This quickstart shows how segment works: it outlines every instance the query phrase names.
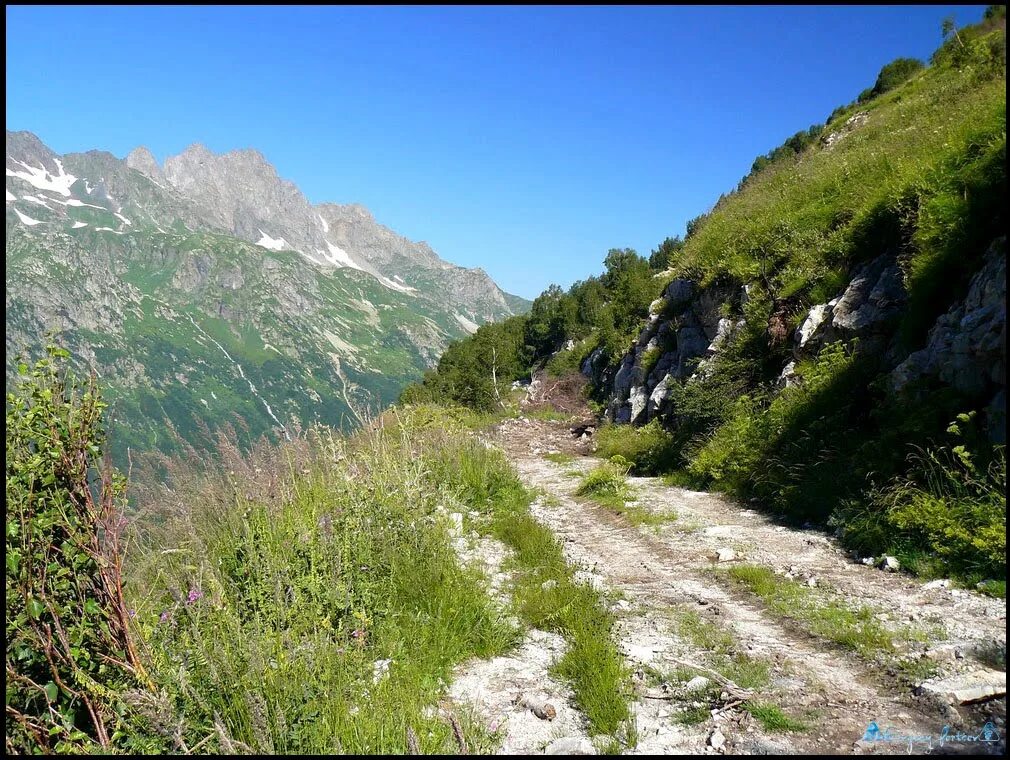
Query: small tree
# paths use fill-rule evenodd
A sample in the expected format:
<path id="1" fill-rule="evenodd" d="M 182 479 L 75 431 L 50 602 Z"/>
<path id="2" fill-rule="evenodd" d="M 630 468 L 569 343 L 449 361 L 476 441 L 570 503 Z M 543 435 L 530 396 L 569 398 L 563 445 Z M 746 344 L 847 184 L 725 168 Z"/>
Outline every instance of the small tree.
<path id="1" fill-rule="evenodd" d="M 64 368 L 69 352 L 51 345 L 47 356 L 30 367 L 22 362 L 18 387 L 7 395 L 6 432 L 6 748 L 9 753 L 72 752 L 120 747 L 125 734 L 116 732 L 126 711 L 120 698 L 124 691 L 147 680 L 131 637 L 129 615 L 123 596 L 122 579 L 125 480 L 102 458 L 103 432 L 100 419 L 104 407 L 93 381 L 83 384 Z"/>

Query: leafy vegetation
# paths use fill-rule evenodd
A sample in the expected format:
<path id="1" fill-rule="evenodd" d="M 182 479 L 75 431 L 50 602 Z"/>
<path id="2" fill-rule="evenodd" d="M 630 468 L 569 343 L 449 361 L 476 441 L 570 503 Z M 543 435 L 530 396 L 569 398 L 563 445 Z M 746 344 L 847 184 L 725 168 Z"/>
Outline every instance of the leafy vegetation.
<path id="1" fill-rule="evenodd" d="M 720 199 L 711 212 L 689 222 L 685 237 L 665 239 L 647 262 L 618 249 L 610 252 L 605 275 L 576 284 L 566 295 L 556 288 L 545 293 L 531 315 L 523 373 L 571 339 L 577 347 L 549 359 L 554 371 L 571 371 L 588 361 L 596 402 L 609 400 L 614 368 L 646 316 L 651 300 L 673 276 L 691 279 L 704 291 L 747 293 L 727 300 L 721 313 L 737 326 L 699 375 L 684 382 L 668 381 L 667 416 L 640 428 L 605 424 L 597 434 L 600 455 L 624 457 L 635 474 L 664 474 L 677 483 L 719 489 L 793 519 L 832 525 L 848 545 L 868 553 L 896 553 L 908 568 L 927 574 L 952 574 L 963 583 L 999 593 L 1006 569 L 1000 536 L 1005 525 L 1005 453 L 979 436 L 963 443 L 960 455 L 943 437 L 951 418 L 989 402 L 935 385 L 890 392 L 886 376 L 893 359 L 920 348 L 936 318 L 963 297 L 991 242 L 1005 232 L 1007 199 L 1005 163 L 1005 10 L 993 5 L 980 24 L 959 30 L 949 25 L 929 66 L 905 57 L 888 63 L 862 97 L 832 114 L 826 125 L 798 133 L 762 158 L 738 189 Z M 896 257 L 909 297 L 908 305 L 886 330 L 890 346 L 833 343 L 796 365 L 793 380 L 784 389 L 778 377 L 792 357 L 787 337 L 813 307 L 841 294 L 856 267 L 885 254 Z M 635 371 L 647 375 L 666 348 L 650 348 L 637 355 Z M 485 353 L 472 362 L 485 373 L 490 364 Z M 663 319 L 667 305 L 659 298 L 652 310 Z M 463 344 L 455 350 L 467 355 L 477 348 Z"/>
<path id="2" fill-rule="evenodd" d="M 46 356 L 31 366 L 20 363 L 18 387 L 7 395 L 6 430 L 6 541 L 5 545 L 6 673 L 6 751 L 20 753 L 143 750 L 150 748 L 133 736 L 133 716 L 123 699 L 124 691 L 146 687 L 148 680 L 132 635 L 131 613 L 124 598 L 122 578 L 125 480 L 102 460 L 102 411 L 106 408 L 95 386 L 65 372 L 67 351 L 50 345 Z"/>
<path id="3" fill-rule="evenodd" d="M 835 518 L 848 542 L 868 552 L 887 546 L 906 565 L 927 576 L 941 576 L 951 568 L 970 585 L 978 585 L 993 595 L 1005 596 L 1005 579 L 1002 587 L 992 581 L 1006 576 L 1006 454 L 1005 446 L 987 447 L 974 427 L 972 414 L 962 414 L 947 428 L 955 444 L 915 450 L 909 457 L 911 465 L 908 474 L 874 490 L 866 502 L 853 502 Z"/>
<path id="4" fill-rule="evenodd" d="M 616 461 L 609 460 L 598 466 L 586 474 L 576 491 L 576 495 L 588 496 L 602 503 L 622 505 L 629 494 L 629 486 L 627 480 L 627 465 L 620 459 L 615 457 Z"/>
<path id="5" fill-rule="evenodd" d="M 668 256 L 655 252 L 649 261 L 631 249 L 611 249 L 604 262 L 604 274 L 575 283 L 566 293 L 557 286 L 550 287 L 534 301 L 528 314 L 482 326 L 469 338 L 452 344 L 441 357 L 437 369 L 426 373 L 422 381 L 406 388 L 400 396 L 402 405 L 446 401 L 481 410 L 502 408 L 506 388 L 514 380 L 528 379 L 535 367 L 546 365 L 553 374 L 579 371 L 584 360 L 598 350 L 594 366 L 599 373 L 620 357 L 631 342 L 641 320 L 645 317 L 659 287 L 654 276 L 668 265 Z M 669 253 L 680 245 L 667 241 L 659 248 Z M 576 346 L 572 350 L 563 350 L 569 339 Z"/>
<path id="6" fill-rule="evenodd" d="M 810 726 L 807 722 L 787 715 L 781 708 L 776 705 L 768 703 L 747 702 L 747 711 L 761 724 L 765 731 L 777 733 L 782 732 L 800 732 L 808 730 Z"/>

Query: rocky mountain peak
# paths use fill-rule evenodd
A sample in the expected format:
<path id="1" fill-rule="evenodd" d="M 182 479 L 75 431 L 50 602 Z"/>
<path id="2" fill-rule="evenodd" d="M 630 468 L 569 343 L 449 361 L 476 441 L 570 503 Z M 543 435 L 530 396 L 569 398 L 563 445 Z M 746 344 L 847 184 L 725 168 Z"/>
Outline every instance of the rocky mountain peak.
<path id="1" fill-rule="evenodd" d="M 19 162 L 33 166 L 41 166 L 49 171 L 55 171 L 57 168 L 53 160 L 57 155 L 35 135 L 27 131 L 12 131 L 8 130 L 6 134 L 6 147 L 7 167 L 11 168 L 12 161 Z"/>
<path id="2" fill-rule="evenodd" d="M 139 146 L 127 155 L 126 160 L 127 166 L 138 171 L 148 177 L 154 179 L 159 180 L 163 178 L 162 170 L 156 159 L 149 149 L 144 146 Z"/>

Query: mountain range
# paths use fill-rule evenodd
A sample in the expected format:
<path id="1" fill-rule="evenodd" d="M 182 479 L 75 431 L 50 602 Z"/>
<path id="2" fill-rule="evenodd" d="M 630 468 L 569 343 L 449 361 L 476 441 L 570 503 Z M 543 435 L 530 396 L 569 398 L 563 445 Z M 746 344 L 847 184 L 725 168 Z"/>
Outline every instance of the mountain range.
<path id="1" fill-rule="evenodd" d="M 349 428 L 397 398 L 400 389 L 435 364 L 447 344 L 484 324 L 527 310 L 528 301 L 503 292 L 483 270 L 462 268 L 442 260 L 427 243 L 410 241 L 377 222 L 363 205 L 313 204 L 255 149 L 216 154 L 197 144 L 159 164 L 148 148 L 138 147 L 122 160 L 103 150 L 58 155 L 31 132 L 6 132 L 6 246 L 7 384 L 16 375 L 19 355 L 37 353 L 49 332 L 100 377 L 112 406 L 114 449 L 176 451 L 188 444 L 199 450 L 233 429 L 247 441 L 265 432 L 284 437 L 314 421 Z"/>

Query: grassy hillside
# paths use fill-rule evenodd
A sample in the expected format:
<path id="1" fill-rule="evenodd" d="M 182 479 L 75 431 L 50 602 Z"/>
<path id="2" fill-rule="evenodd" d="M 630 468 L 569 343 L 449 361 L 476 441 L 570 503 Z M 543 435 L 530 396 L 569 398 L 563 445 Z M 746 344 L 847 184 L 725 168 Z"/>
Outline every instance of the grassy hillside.
<path id="1" fill-rule="evenodd" d="M 614 426 L 601 431 L 601 452 L 626 457 L 639 473 L 666 473 L 675 482 L 722 490 L 792 519 L 828 524 L 853 548 L 865 554 L 896 553 L 907 567 L 926 575 L 950 574 L 998 593 L 1005 587 L 1005 448 L 991 445 L 994 429 L 984 430 L 982 407 L 990 401 L 944 385 L 919 383 L 898 394 L 889 391 L 887 373 L 899 359 L 922 347 L 935 319 L 963 298 L 991 243 L 1006 232 L 1005 9 L 993 5 L 981 24 L 961 30 L 945 29 L 945 40 L 928 65 L 898 58 L 853 103 L 836 108 L 825 125 L 803 130 L 755 161 L 752 171 L 708 213 L 688 223 L 686 238 L 668 238 L 646 259 L 631 252 L 611 251 L 605 274 L 574 285 L 566 294 L 554 287 L 537 299 L 530 314 L 483 331 L 448 350 L 437 370 L 404 394 L 402 401 L 441 397 L 487 410 L 497 404 L 494 385 L 525 377 L 538 365 L 552 372 L 592 370 L 594 399 L 605 403 L 613 390 L 614 371 L 651 312 L 666 320 L 666 301 L 657 298 L 673 278 L 693 279 L 703 293 L 720 294 L 720 315 L 741 326 L 710 361 L 702 381 L 673 384 L 670 413 L 642 429 Z M 813 307 L 841 294 L 859 266 L 886 254 L 896 258 L 909 301 L 881 344 L 837 343 L 797 363 L 795 387 L 782 388 L 779 376 L 793 355 L 789 336 Z M 646 376 L 665 351 L 661 344 L 635 360 Z"/>

